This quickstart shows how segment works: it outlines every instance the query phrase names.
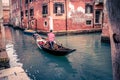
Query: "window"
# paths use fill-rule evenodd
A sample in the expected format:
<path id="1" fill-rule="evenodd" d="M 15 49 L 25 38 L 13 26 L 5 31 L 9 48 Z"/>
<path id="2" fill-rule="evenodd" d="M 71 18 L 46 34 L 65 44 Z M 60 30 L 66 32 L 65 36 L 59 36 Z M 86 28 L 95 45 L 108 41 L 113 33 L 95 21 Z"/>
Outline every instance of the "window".
<path id="1" fill-rule="evenodd" d="M 25 4 L 28 4 L 28 0 L 25 0 Z"/>
<path id="2" fill-rule="evenodd" d="M 100 23 L 100 19 L 101 11 L 100 10 L 96 10 L 95 15 L 95 23 Z"/>
<path id="3" fill-rule="evenodd" d="M 24 15 L 23 11 L 21 11 L 21 17 L 25 16 Z"/>
<path id="4" fill-rule="evenodd" d="M 64 4 L 62 3 L 54 3 L 54 13 L 59 15 L 60 14 L 64 13 Z"/>
<path id="5" fill-rule="evenodd" d="M 93 6 L 89 4 L 86 4 L 85 9 L 85 13 L 93 13 Z"/>
<path id="6" fill-rule="evenodd" d="M 91 25 L 92 23 L 92 21 L 90 20 L 86 20 L 86 25 Z"/>
<path id="7" fill-rule="evenodd" d="M 30 0 L 31 3 L 33 0 Z"/>
<path id="8" fill-rule="evenodd" d="M 48 5 L 46 4 L 45 3 L 42 7 L 42 11 L 43 17 L 47 15 L 48 13 Z"/>
<path id="9" fill-rule="evenodd" d="M 25 15 L 28 16 L 28 10 L 25 10 Z"/>
<path id="10" fill-rule="evenodd" d="M 34 16 L 34 9 L 32 7 L 30 10 L 30 16 Z"/>
<path id="11" fill-rule="evenodd" d="M 44 24 L 45 27 L 49 26 L 48 25 L 47 21 L 45 21 Z"/>

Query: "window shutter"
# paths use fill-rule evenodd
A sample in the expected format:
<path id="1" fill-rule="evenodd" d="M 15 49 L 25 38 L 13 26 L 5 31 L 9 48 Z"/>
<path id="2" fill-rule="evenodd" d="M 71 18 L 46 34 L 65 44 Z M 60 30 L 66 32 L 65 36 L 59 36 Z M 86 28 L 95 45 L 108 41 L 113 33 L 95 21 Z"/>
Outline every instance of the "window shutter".
<path id="1" fill-rule="evenodd" d="M 61 4 L 61 13 L 64 13 L 64 4 Z"/>
<path id="2" fill-rule="evenodd" d="M 56 8 L 56 3 L 54 3 L 53 9 L 53 13 L 56 13 L 56 10 L 55 12 Z"/>

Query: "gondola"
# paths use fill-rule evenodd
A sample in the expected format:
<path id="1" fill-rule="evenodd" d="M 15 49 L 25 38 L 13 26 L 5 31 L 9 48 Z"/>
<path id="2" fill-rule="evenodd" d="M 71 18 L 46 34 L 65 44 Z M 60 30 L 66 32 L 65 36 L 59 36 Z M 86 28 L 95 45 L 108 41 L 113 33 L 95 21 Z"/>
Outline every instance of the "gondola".
<path id="1" fill-rule="evenodd" d="M 36 33 L 37 32 L 31 29 L 25 29 L 24 32 L 25 34 L 32 35 Z"/>
<path id="2" fill-rule="evenodd" d="M 39 34 L 34 34 L 33 37 L 35 40 L 38 47 L 43 50 L 49 53 L 50 54 L 57 56 L 64 56 L 69 54 L 74 51 L 76 51 L 76 49 L 71 49 L 61 46 L 63 45 L 58 45 L 55 41 L 54 46 L 54 47 L 52 50 L 49 45 L 49 44 L 46 39 L 46 38 L 41 37 Z"/>

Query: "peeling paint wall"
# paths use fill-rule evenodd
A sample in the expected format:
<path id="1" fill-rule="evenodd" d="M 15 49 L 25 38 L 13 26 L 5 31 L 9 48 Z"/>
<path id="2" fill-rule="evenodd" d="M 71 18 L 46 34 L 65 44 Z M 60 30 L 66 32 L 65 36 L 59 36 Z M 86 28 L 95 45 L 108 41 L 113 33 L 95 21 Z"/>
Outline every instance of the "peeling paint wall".
<path id="1" fill-rule="evenodd" d="M 77 9 L 75 9 L 73 4 L 70 2 L 69 3 L 70 12 L 69 10 L 68 14 L 68 18 L 71 18 L 72 20 L 73 25 L 74 23 L 79 24 L 84 24 L 85 22 L 85 9 L 80 6 L 79 5 Z"/>
<path id="2" fill-rule="evenodd" d="M 74 29 L 78 30 L 83 29 L 88 29 L 93 27 L 93 13 L 87 14 L 85 12 L 85 8 L 86 2 L 84 1 L 78 1 L 74 2 L 76 1 L 72 1 L 67 4 L 69 5 L 68 8 L 69 8 L 68 13 L 68 25 L 70 26 L 67 26 L 71 29 L 70 30 Z M 86 25 L 86 20 L 91 20 L 91 25 Z M 90 4 L 93 2 L 89 1 Z M 93 6 L 94 8 L 94 5 Z"/>

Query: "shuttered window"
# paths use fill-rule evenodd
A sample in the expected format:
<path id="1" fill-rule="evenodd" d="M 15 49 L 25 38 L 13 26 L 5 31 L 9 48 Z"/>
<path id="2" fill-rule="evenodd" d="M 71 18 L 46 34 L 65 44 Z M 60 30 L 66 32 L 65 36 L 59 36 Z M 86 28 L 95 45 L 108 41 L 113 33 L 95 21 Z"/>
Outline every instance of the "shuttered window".
<path id="1" fill-rule="evenodd" d="M 55 3 L 54 4 L 54 10 L 53 10 L 55 14 L 63 14 L 64 12 L 64 4 L 62 3 L 57 3 L 59 2 Z"/>
<path id="2" fill-rule="evenodd" d="M 42 14 L 48 14 L 48 5 L 47 4 L 43 4 L 42 9 Z"/>
<path id="3" fill-rule="evenodd" d="M 25 0 L 25 4 L 28 4 L 28 0 Z"/>
<path id="4" fill-rule="evenodd" d="M 47 16 L 48 12 L 48 5 L 47 4 L 43 4 L 42 7 L 42 16 L 45 17 Z"/>
<path id="5" fill-rule="evenodd" d="M 30 16 L 34 16 L 34 9 L 32 7 L 30 10 Z"/>
<path id="6" fill-rule="evenodd" d="M 25 10 L 25 15 L 28 16 L 28 10 Z"/>

